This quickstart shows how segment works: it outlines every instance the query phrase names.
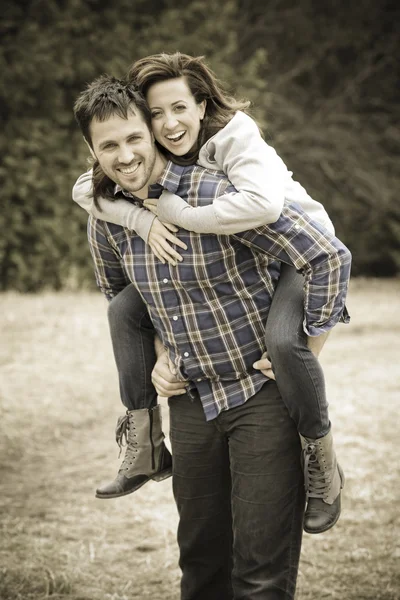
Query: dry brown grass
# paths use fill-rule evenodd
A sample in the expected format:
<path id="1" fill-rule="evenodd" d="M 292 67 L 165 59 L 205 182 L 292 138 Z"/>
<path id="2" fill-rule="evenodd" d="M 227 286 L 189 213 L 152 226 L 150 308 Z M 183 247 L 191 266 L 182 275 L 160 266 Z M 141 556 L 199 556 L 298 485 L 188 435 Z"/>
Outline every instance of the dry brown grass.
<path id="1" fill-rule="evenodd" d="M 110 502 L 95 500 L 93 491 L 97 483 L 113 475 L 119 464 L 113 439 L 114 420 L 120 411 L 115 370 L 107 330 L 105 301 L 97 294 L 23 296 L 7 294 L 0 296 L 1 312 L 0 462 L 1 474 L 0 600 L 39 600 L 45 598 L 73 600 L 177 600 L 179 583 L 175 534 L 177 519 L 169 481 L 149 484 L 133 495 Z M 297 600 L 333 599 L 350 600 L 400 600 L 399 461 L 394 451 L 399 428 L 398 405 L 400 382 L 398 367 L 400 352 L 400 281 L 355 281 L 348 301 L 353 324 L 337 327 L 323 353 L 338 452 L 347 474 L 343 514 L 336 528 L 320 536 L 305 535 Z"/>

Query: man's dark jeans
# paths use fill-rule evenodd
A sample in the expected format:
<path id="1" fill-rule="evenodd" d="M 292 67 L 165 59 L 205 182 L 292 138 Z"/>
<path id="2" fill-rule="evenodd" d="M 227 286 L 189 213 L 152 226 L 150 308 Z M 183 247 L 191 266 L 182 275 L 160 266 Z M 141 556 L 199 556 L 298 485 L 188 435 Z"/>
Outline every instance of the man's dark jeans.
<path id="1" fill-rule="evenodd" d="M 173 457 L 173 489 L 180 517 L 178 532 L 178 540 L 182 573 L 181 600 L 288 600 L 294 597 L 301 543 L 304 502 L 303 476 L 300 464 L 300 449 L 298 432 L 282 400 L 274 381 L 268 381 L 260 391 L 243 405 L 222 413 L 214 420 L 206 423 L 200 399 L 191 400 L 186 394 L 170 398 L 170 433 Z"/>

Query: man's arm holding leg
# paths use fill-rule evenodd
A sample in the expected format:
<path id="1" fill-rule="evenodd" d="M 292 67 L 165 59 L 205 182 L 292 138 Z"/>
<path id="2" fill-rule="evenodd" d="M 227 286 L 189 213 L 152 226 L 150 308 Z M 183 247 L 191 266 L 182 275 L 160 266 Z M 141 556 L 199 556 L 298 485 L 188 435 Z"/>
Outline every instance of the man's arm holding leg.
<path id="1" fill-rule="evenodd" d="M 183 382 L 178 379 L 174 371 L 173 366 L 168 356 L 168 352 L 163 345 L 161 340 L 156 334 L 155 341 L 155 348 L 157 357 L 157 361 L 152 372 L 152 382 L 158 394 L 162 397 L 168 398 L 172 396 L 186 394 L 186 388 Z"/>
<path id="2" fill-rule="evenodd" d="M 294 266 L 304 277 L 304 331 L 311 337 L 323 335 L 340 321 L 348 322 L 349 318 L 345 309 L 345 301 L 350 277 L 351 253 L 341 241 L 327 231 L 321 230 L 321 226 L 314 222 L 302 211 L 293 206 L 285 206 L 280 218 L 276 223 L 233 236 L 252 249 L 266 254 L 284 263 Z"/>
<path id="3" fill-rule="evenodd" d="M 312 353 L 318 358 L 321 351 L 324 346 L 330 332 L 325 332 L 318 336 L 307 337 L 307 344 Z M 260 360 L 256 361 L 253 365 L 254 369 L 259 369 L 264 375 L 270 379 L 275 379 L 274 373 L 272 369 L 272 365 L 270 361 L 267 357 L 267 352 L 264 352 Z"/>

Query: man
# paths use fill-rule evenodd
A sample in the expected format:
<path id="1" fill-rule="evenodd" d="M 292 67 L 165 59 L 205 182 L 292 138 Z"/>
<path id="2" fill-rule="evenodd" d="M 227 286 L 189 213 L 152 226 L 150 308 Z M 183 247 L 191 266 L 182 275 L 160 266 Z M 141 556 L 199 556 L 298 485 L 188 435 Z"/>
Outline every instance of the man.
<path id="1" fill-rule="evenodd" d="M 318 322 L 321 292 L 328 293 L 341 282 L 341 293 L 336 295 L 336 311 L 343 309 L 351 255 L 337 239 L 330 237 L 325 248 L 337 266 L 327 287 L 326 272 L 318 268 L 321 260 L 320 231 L 302 211 L 286 207 L 280 219 L 272 226 L 231 236 L 199 235 L 181 229 L 180 236 L 187 246 L 183 262 L 175 267 L 159 262 L 135 232 L 90 217 L 88 232 L 98 285 L 108 298 L 113 298 L 131 283 L 140 291 L 160 340 L 154 376 L 157 391 L 170 397 L 170 435 L 174 459 L 173 488 L 180 518 L 178 532 L 182 578 L 182 600 L 280 600 L 294 598 L 301 543 L 304 496 L 299 437 L 274 381 L 251 367 L 264 352 L 265 325 L 279 267 L 273 256 L 308 274 L 308 305 Z M 75 104 L 75 114 L 85 138 L 105 175 L 132 197 L 132 201 L 157 196 L 164 187 L 195 205 L 209 203 L 214 197 L 233 190 L 223 173 L 211 172 L 197 166 L 183 167 L 167 162 L 154 145 L 149 116 L 132 85 L 104 76 L 89 86 Z M 181 377 L 176 377 L 170 368 L 171 362 Z"/>

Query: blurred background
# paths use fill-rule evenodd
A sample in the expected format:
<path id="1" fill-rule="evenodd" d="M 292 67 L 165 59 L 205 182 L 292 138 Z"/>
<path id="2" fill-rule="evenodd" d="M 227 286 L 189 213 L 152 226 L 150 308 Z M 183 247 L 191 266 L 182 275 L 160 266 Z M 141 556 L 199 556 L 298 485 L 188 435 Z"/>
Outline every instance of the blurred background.
<path id="1" fill-rule="evenodd" d="M 399 34 L 400 8 L 395 0 L 362 0 L 350 4 L 347 0 L 221 0 L 83 0 L 2 0 L 0 62 L 1 73 L 0 102 L 2 122 L 0 160 L 1 193 L 0 290 L 37 291 L 43 289 L 75 289 L 94 285 L 86 240 L 86 214 L 71 201 L 71 188 L 79 174 L 87 168 L 87 151 L 72 115 L 73 101 L 86 84 L 104 71 L 122 77 L 134 60 L 151 53 L 176 50 L 195 55 L 202 55 L 234 94 L 252 100 L 252 113 L 263 129 L 267 141 L 276 148 L 298 181 L 327 208 L 340 238 L 353 250 L 353 275 L 394 277 L 400 270 L 400 206 L 398 199 L 400 177 L 398 163 L 400 148 Z"/>

